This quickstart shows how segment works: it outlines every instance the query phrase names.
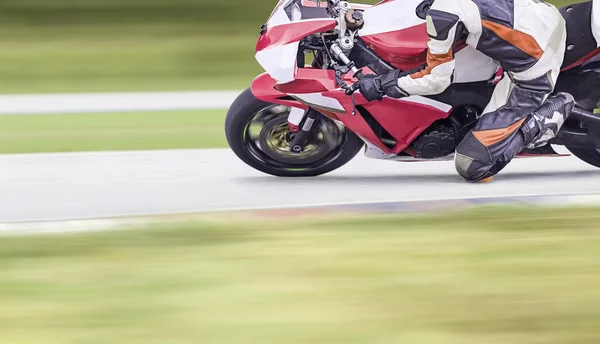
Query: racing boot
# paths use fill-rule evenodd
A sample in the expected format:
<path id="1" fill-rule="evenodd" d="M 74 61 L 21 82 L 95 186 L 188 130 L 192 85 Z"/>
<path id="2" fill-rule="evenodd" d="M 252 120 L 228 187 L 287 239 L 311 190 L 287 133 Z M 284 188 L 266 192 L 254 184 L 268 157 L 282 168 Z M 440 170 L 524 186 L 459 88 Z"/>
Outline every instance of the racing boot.
<path id="1" fill-rule="evenodd" d="M 557 93 L 549 98 L 536 110 L 526 120 L 521 129 L 523 135 L 525 148 L 530 149 L 535 149 L 547 145 L 549 141 L 555 137 L 570 114 L 575 104 L 573 96 L 567 93 Z"/>

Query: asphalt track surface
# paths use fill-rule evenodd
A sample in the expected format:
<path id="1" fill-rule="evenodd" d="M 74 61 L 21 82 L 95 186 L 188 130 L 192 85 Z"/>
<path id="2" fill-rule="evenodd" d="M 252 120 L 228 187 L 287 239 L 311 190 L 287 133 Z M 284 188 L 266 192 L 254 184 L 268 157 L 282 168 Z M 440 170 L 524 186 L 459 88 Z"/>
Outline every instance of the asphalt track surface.
<path id="1" fill-rule="evenodd" d="M 514 161 L 492 184 L 466 184 L 456 173 L 452 162 L 402 163 L 370 160 L 360 156 L 344 167 L 330 174 L 316 178 L 286 179 L 267 176 L 244 165 L 227 149 L 210 150 L 194 150 L 11 155 L 0 156 L 0 223 L 71 220 L 242 209 L 255 209 L 377 202 L 439 200 L 472 198 L 585 194 L 600 194 L 600 170 L 584 163 L 573 157 L 524 159 Z"/>

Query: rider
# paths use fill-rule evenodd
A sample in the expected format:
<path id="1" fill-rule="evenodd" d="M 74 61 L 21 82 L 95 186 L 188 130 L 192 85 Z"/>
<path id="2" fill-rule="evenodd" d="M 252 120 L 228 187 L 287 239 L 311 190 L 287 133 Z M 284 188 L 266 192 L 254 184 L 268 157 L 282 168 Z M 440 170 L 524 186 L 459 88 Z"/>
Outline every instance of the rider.
<path id="1" fill-rule="evenodd" d="M 497 85 L 491 100 L 477 124 L 457 147 L 455 158 L 456 169 L 469 182 L 487 181 L 500 171 L 523 149 L 541 147 L 556 135 L 574 106 L 574 98 L 565 92 L 548 97 L 553 91 L 564 57 L 566 42 L 566 24 L 558 10 L 553 6 L 539 0 L 437 0 L 432 5 L 426 17 L 426 28 L 429 36 L 427 62 L 422 68 L 404 73 L 398 70 L 379 76 L 367 75 L 360 80 L 360 91 L 369 102 L 380 99 L 384 96 L 399 98 L 415 95 L 431 95 L 441 93 L 451 84 L 455 67 L 454 56 L 457 41 L 463 41 L 496 61 L 504 69 L 504 77 Z"/>

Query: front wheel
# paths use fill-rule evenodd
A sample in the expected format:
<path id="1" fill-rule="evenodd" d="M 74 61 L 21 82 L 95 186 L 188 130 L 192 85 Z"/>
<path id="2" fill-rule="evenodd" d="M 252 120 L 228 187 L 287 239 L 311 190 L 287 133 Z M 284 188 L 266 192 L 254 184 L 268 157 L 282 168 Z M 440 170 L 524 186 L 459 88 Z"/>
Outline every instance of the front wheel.
<path id="1" fill-rule="evenodd" d="M 228 112 L 225 124 L 226 137 L 231 148 L 238 157 L 248 165 L 262 172 L 276 176 L 287 177 L 308 177 L 321 175 L 335 170 L 344 165 L 354 158 L 364 146 L 364 142 L 353 133 L 322 115 L 314 124 L 309 141 L 301 153 L 295 153 L 290 149 L 291 135 L 287 122 L 290 108 L 286 106 L 264 102 L 254 97 L 248 88 L 234 102 Z"/>

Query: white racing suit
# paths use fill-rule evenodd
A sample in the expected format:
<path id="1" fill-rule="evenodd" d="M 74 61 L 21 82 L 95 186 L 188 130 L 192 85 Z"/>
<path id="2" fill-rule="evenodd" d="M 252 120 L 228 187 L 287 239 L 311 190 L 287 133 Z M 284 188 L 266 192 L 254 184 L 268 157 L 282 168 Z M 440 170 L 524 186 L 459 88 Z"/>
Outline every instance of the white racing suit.
<path id="1" fill-rule="evenodd" d="M 451 84 L 455 66 L 454 55 L 457 41 L 461 40 L 496 61 L 505 71 L 504 77 L 497 85 L 491 100 L 475 128 L 464 139 L 457 148 L 455 160 L 458 172 L 468 181 L 480 181 L 493 176 L 503 169 L 525 146 L 538 147 L 547 143 L 558 131 L 573 107 L 573 98 L 567 94 L 560 94 L 548 99 L 554 88 L 563 60 L 566 42 L 566 24 L 558 10 L 552 5 L 536 0 L 435 0 L 426 18 L 427 30 L 429 35 L 427 64 L 423 69 L 398 79 L 398 87 L 410 95 L 431 95 L 441 93 Z"/>

